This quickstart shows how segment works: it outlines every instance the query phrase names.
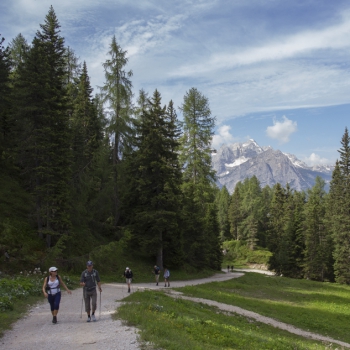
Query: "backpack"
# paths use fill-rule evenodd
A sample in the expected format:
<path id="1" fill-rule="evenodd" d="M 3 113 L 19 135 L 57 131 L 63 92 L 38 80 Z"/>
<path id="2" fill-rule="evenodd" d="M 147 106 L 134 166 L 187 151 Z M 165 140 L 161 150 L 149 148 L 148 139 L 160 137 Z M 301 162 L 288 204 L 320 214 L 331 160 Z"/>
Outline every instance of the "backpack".
<path id="1" fill-rule="evenodd" d="M 48 283 L 49 283 L 49 281 L 50 275 L 48 276 L 47 277 L 45 289 L 46 293 L 47 292 L 51 290 L 51 288 Z M 53 288 L 54 289 L 59 288 L 60 286 L 60 281 L 59 276 L 57 273 L 56 277 L 59 283 L 58 286 Z"/>
<path id="2" fill-rule="evenodd" d="M 93 268 L 91 276 L 93 281 L 95 285 L 96 288 L 96 270 L 94 269 Z M 88 275 L 88 270 L 85 270 L 84 278 L 86 279 Z"/>
<path id="3" fill-rule="evenodd" d="M 130 270 L 125 270 L 124 275 L 126 278 L 133 278 L 133 274 L 131 270 L 129 269 Z"/>

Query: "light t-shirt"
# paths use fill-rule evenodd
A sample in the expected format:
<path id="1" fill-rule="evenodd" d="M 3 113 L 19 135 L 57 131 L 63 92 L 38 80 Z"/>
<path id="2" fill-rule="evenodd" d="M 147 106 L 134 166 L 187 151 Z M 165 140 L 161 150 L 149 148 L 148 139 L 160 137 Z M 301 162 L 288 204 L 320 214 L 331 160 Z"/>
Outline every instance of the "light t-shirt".
<path id="1" fill-rule="evenodd" d="M 59 292 L 60 292 L 59 283 L 58 277 L 57 279 L 56 277 L 55 281 L 51 281 L 49 277 L 48 286 L 50 287 L 50 291 L 49 289 L 48 294 L 50 294 L 54 295 Z"/>

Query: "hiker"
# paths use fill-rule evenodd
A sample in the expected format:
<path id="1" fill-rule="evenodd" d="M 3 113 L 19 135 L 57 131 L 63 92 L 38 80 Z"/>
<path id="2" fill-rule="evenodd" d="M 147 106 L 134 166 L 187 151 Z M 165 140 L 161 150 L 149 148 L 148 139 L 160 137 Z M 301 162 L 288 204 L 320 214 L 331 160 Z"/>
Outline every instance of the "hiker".
<path id="1" fill-rule="evenodd" d="M 5 260 L 3 261 L 8 262 L 10 259 L 10 257 L 7 250 L 6 249 L 4 253 L 5 257 Z"/>
<path id="2" fill-rule="evenodd" d="M 153 272 L 155 276 L 156 285 L 158 286 L 159 279 L 160 273 L 160 268 L 156 265 L 154 266 L 154 270 Z"/>
<path id="3" fill-rule="evenodd" d="M 229 272 L 230 268 L 229 264 L 228 266 L 227 264 L 227 272 Z"/>
<path id="4" fill-rule="evenodd" d="M 95 312 L 97 308 L 97 296 L 96 287 L 97 285 L 101 294 L 102 290 L 101 285 L 99 274 L 97 270 L 93 269 L 93 262 L 89 260 L 87 263 L 87 269 L 82 272 L 80 280 L 80 285 L 83 286 L 83 293 L 85 304 L 85 310 L 87 314 L 87 322 L 91 321 L 96 322 Z M 92 312 L 90 316 L 90 311 Z"/>
<path id="5" fill-rule="evenodd" d="M 57 316 L 59 308 L 61 297 L 60 284 L 64 287 L 69 294 L 71 294 L 71 292 L 67 287 L 57 272 L 57 267 L 49 267 L 49 276 L 45 277 L 42 289 L 45 298 L 48 298 L 48 302 L 50 303 L 51 312 L 53 317 L 52 323 L 57 324 Z"/>
<path id="6" fill-rule="evenodd" d="M 165 287 L 167 286 L 166 284 L 168 283 L 168 287 L 170 287 L 169 279 L 170 277 L 170 271 L 166 268 L 164 268 L 164 277 Z"/>
<path id="7" fill-rule="evenodd" d="M 130 293 L 130 288 L 133 276 L 133 274 L 131 270 L 130 271 L 129 267 L 126 267 L 125 271 L 124 271 L 123 275 L 126 279 L 126 282 L 128 286 L 128 293 Z"/>
<path id="8" fill-rule="evenodd" d="M 234 267 L 235 266 L 231 265 L 231 272 L 233 272 Z"/>

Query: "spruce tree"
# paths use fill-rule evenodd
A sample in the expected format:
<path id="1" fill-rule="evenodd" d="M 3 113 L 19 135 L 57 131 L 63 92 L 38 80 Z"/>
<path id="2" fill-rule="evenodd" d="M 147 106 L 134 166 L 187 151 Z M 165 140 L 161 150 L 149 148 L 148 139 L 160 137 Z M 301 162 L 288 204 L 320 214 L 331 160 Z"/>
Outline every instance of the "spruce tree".
<path id="1" fill-rule="evenodd" d="M 10 76 L 10 68 L 11 68 L 9 56 L 9 49 L 4 47 L 2 43 L 6 40 L 0 35 L 0 164 L 2 164 L 2 170 L 5 167 L 4 160 L 8 158 L 9 154 L 6 155 L 5 149 L 8 148 L 8 144 L 11 139 L 10 134 L 12 128 L 11 125 L 11 92 L 9 76 Z"/>
<path id="2" fill-rule="evenodd" d="M 128 218 L 127 226 L 132 233 L 133 249 L 137 248 L 146 256 L 156 257 L 158 266 L 162 267 L 164 262 L 168 265 L 180 265 L 182 261 L 182 242 L 180 225 L 181 192 L 180 188 L 181 174 L 177 159 L 177 142 L 174 136 L 176 132 L 176 124 L 167 112 L 165 107 L 161 106 L 161 94 L 156 90 L 153 95 L 152 99 L 148 101 L 149 109 L 144 111 L 140 119 L 136 122 L 137 128 L 135 149 L 125 156 L 125 172 L 130 174 L 123 187 L 123 207 Z"/>
<path id="3" fill-rule="evenodd" d="M 242 237 L 240 230 L 241 224 L 243 220 L 242 207 L 242 198 L 241 194 L 242 184 L 241 182 L 238 182 L 235 187 L 233 194 L 232 193 L 231 200 L 229 210 L 228 217 L 230 224 L 230 233 L 234 240 L 240 240 Z"/>
<path id="4" fill-rule="evenodd" d="M 229 240 L 231 238 L 230 231 L 229 214 L 230 200 L 231 198 L 229 193 L 225 185 L 222 189 L 217 192 L 216 197 L 216 203 L 218 214 L 218 222 L 220 229 L 220 237 L 221 241 Z"/>
<path id="5" fill-rule="evenodd" d="M 25 56 L 24 64 L 19 64 L 16 97 L 17 113 L 21 126 L 23 143 L 18 146 L 22 153 L 20 160 L 21 165 L 30 176 L 30 185 L 36 200 L 36 213 L 38 233 L 41 238 L 45 234 L 48 248 L 64 234 L 68 233 L 70 222 L 69 182 L 71 177 L 70 167 L 71 163 L 69 119 L 67 109 L 67 97 L 64 82 L 65 77 L 64 46 L 64 39 L 60 35 L 60 26 L 52 6 L 39 30 L 36 34 L 30 50 Z M 51 242 L 52 236 L 56 237 L 55 241 Z"/>
<path id="6" fill-rule="evenodd" d="M 123 51 L 121 47 L 117 44 L 115 36 L 113 36 L 109 53 L 110 57 L 103 65 L 105 73 L 105 84 L 101 89 L 101 93 L 104 102 L 108 104 L 110 119 L 109 131 L 113 142 L 113 154 L 112 159 L 114 170 L 114 189 L 113 193 L 114 207 L 114 225 L 117 226 L 120 216 L 120 205 L 119 182 L 120 178 L 119 173 L 119 164 L 123 153 L 130 145 L 132 134 L 132 118 L 131 120 L 132 110 L 131 102 L 132 94 L 132 84 L 130 79 L 133 74 L 131 70 L 127 71 L 124 69 L 128 62 L 127 51 Z"/>
<path id="7" fill-rule="evenodd" d="M 305 254 L 304 273 L 307 278 L 322 281 L 329 279 L 332 274 L 332 270 L 329 264 L 331 260 L 332 247 L 329 233 L 325 224 L 325 213 L 326 209 L 325 200 L 326 202 L 325 181 L 318 176 L 312 189 L 308 190 L 308 199 L 305 205 Z"/>
<path id="8" fill-rule="evenodd" d="M 332 180 L 330 190 L 330 200 L 328 206 L 329 213 L 326 217 L 330 218 L 330 213 L 333 213 L 330 227 L 331 227 L 334 244 L 334 251 L 333 255 L 334 261 L 334 270 L 336 282 L 350 284 L 350 257 L 349 253 L 350 249 L 350 215 L 349 211 L 350 203 L 350 140 L 347 127 L 341 141 L 342 146 L 339 150 L 340 155 L 340 159 L 337 163 L 333 172 Z"/>
<path id="9" fill-rule="evenodd" d="M 11 71 L 15 74 L 18 68 L 18 66 L 24 62 L 25 56 L 28 52 L 30 48 L 30 47 L 26 40 L 21 33 L 20 33 L 13 39 L 9 45 L 11 64 L 12 68 Z"/>
<path id="10" fill-rule="evenodd" d="M 187 258 L 190 264 L 197 266 L 205 266 L 214 268 L 218 268 L 217 261 L 213 262 L 209 259 L 213 248 L 209 242 L 219 240 L 220 231 L 210 231 L 208 226 L 206 216 L 211 213 L 208 209 L 215 200 L 215 174 L 211 166 L 211 141 L 216 118 L 211 117 L 211 112 L 208 99 L 195 88 L 191 88 L 185 95 L 181 110 L 183 114 L 183 135 L 180 141 L 180 163 L 183 169 L 183 182 L 182 189 L 184 196 L 184 205 L 183 209 L 184 217 L 184 240 L 187 251 Z M 213 249 L 218 249 L 216 244 Z"/>

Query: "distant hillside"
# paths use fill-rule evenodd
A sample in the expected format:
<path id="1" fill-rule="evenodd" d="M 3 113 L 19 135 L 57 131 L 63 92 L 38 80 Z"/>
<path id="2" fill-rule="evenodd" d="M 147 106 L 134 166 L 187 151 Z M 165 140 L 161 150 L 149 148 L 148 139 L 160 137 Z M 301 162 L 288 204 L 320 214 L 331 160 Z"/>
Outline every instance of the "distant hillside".
<path id="1" fill-rule="evenodd" d="M 217 173 L 217 182 L 220 187 L 226 186 L 229 192 L 233 192 L 236 184 L 248 177 L 256 176 L 259 180 L 262 188 L 268 184 L 271 188 L 274 184 L 279 183 L 284 186 L 288 183 L 294 189 L 299 191 L 308 189 L 314 185 L 315 179 L 318 175 L 326 181 L 326 189 L 328 190 L 332 174 L 333 167 L 329 166 L 320 166 L 310 167 L 293 155 L 284 153 L 278 150 L 275 150 L 270 147 L 260 147 L 254 140 L 250 140 L 244 143 L 237 143 L 229 145 L 224 145 L 217 151 L 212 153 L 212 160 L 213 168 Z"/>

